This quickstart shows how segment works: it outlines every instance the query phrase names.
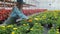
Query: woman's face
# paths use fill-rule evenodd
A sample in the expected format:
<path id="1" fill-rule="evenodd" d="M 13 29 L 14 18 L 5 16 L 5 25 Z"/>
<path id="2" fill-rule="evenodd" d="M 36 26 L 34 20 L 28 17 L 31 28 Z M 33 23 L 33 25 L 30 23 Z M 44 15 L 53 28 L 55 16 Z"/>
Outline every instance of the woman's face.
<path id="1" fill-rule="evenodd" d="M 23 4 L 17 3 L 17 7 L 20 9 L 24 8 L 23 7 Z"/>

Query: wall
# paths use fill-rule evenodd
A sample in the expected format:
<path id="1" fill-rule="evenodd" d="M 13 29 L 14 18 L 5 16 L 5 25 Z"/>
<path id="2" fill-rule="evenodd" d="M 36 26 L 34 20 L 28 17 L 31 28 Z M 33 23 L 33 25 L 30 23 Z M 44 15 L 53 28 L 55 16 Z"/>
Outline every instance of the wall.
<path id="1" fill-rule="evenodd" d="M 37 6 L 35 7 L 29 7 L 32 8 L 41 8 L 51 10 L 60 10 L 60 6 L 59 8 L 60 4 L 60 0 L 24 0 L 25 2 L 31 4 L 35 4 Z"/>
<path id="2" fill-rule="evenodd" d="M 36 7 L 32 7 L 31 5 L 30 7 L 24 7 L 24 9 L 38 9 L 39 8 L 39 9 L 48 9 L 48 10 L 60 10 L 60 0 L 24 0 L 24 2 L 26 2 L 27 4 L 33 4 L 33 5 L 36 5 Z M 11 1 L 14 1 L 14 0 L 11 0 Z M 16 1 L 16 0 L 15 1 Z"/>

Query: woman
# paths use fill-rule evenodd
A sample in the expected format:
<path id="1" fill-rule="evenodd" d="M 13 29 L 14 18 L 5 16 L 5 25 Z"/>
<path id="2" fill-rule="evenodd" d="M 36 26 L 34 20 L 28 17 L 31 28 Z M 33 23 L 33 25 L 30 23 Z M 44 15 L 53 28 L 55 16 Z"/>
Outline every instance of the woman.
<path id="1" fill-rule="evenodd" d="M 14 6 L 10 15 L 6 21 L 5 19 L 4 25 L 6 25 L 16 23 L 16 19 L 18 21 L 17 19 L 21 19 L 19 20 L 23 19 L 27 19 L 29 18 L 22 13 L 22 8 L 24 3 L 23 0 L 17 0 L 17 2 L 16 6 Z"/>

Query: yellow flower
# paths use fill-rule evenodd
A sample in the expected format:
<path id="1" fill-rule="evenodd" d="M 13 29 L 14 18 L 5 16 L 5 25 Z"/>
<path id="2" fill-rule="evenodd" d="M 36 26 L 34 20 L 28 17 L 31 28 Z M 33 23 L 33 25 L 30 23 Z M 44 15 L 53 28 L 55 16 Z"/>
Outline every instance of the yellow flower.
<path id="1" fill-rule="evenodd" d="M 4 28 L 6 27 L 4 26 L 0 26 Z"/>
<path id="2" fill-rule="evenodd" d="M 58 30 L 56 34 L 59 34 Z"/>
<path id="3" fill-rule="evenodd" d="M 28 23 L 27 25 L 29 25 Z"/>
<path id="4" fill-rule="evenodd" d="M 15 34 L 15 32 L 10 33 L 13 34 Z"/>
<path id="5" fill-rule="evenodd" d="M 22 24 L 25 26 L 26 26 L 26 24 Z"/>
<path id="6" fill-rule="evenodd" d="M 56 15 L 55 18 L 57 18 Z"/>
<path id="7" fill-rule="evenodd" d="M 40 20 L 38 18 L 34 18 L 36 20 Z"/>
<path id="8" fill-rule="evenodd" d="M 34 23 L 37 24 L 39 23 Z"/>
<path id="9" fill-rule="evenodd" d="M 11 25 L 6 26 L 9 28 L 13 26 Z"/>
<path id="10" fill-rule="evenodd" d="M 29 29 L 32 30 L 33 30 L 33 28 Z"/>
<path id="11" fill-rule="evenodd" d="M 32 22 L 32 19 L 29 19 L 28 22 Z"/>
<path id="12" fill-rule="evenodd" d="M 53 28 L 55 27 L 50 27 Z"/>
<path id="13" fill-rule="evenodd" d="M 44 19 L 47 17 L 45 15 L 41 17 Z"/>
<path id="14" fill-rule="evenodd" d="M 6 27 L 5 26 L 1 26 L 0 29 L 2 30 L 6 30 Z"/>
<path id="15" fill-rule="evenodd" d="M 19 28 L 13 28 L 13 30 L 17 30 Z"/>
<path id="16" fill-rule="evenodd" d="M 59 31 L 59 29 L 56 30 Z"/>

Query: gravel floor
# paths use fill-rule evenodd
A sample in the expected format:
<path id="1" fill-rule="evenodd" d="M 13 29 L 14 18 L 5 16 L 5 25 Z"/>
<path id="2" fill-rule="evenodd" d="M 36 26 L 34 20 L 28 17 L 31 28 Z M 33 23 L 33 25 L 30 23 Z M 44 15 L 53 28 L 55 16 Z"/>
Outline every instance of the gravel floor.
<path id="1" fill-rule="evenodd" d="M 44 33 L 42 34 L 48 34 L 49 29 L 45 27 L 44 28 Z"/>

